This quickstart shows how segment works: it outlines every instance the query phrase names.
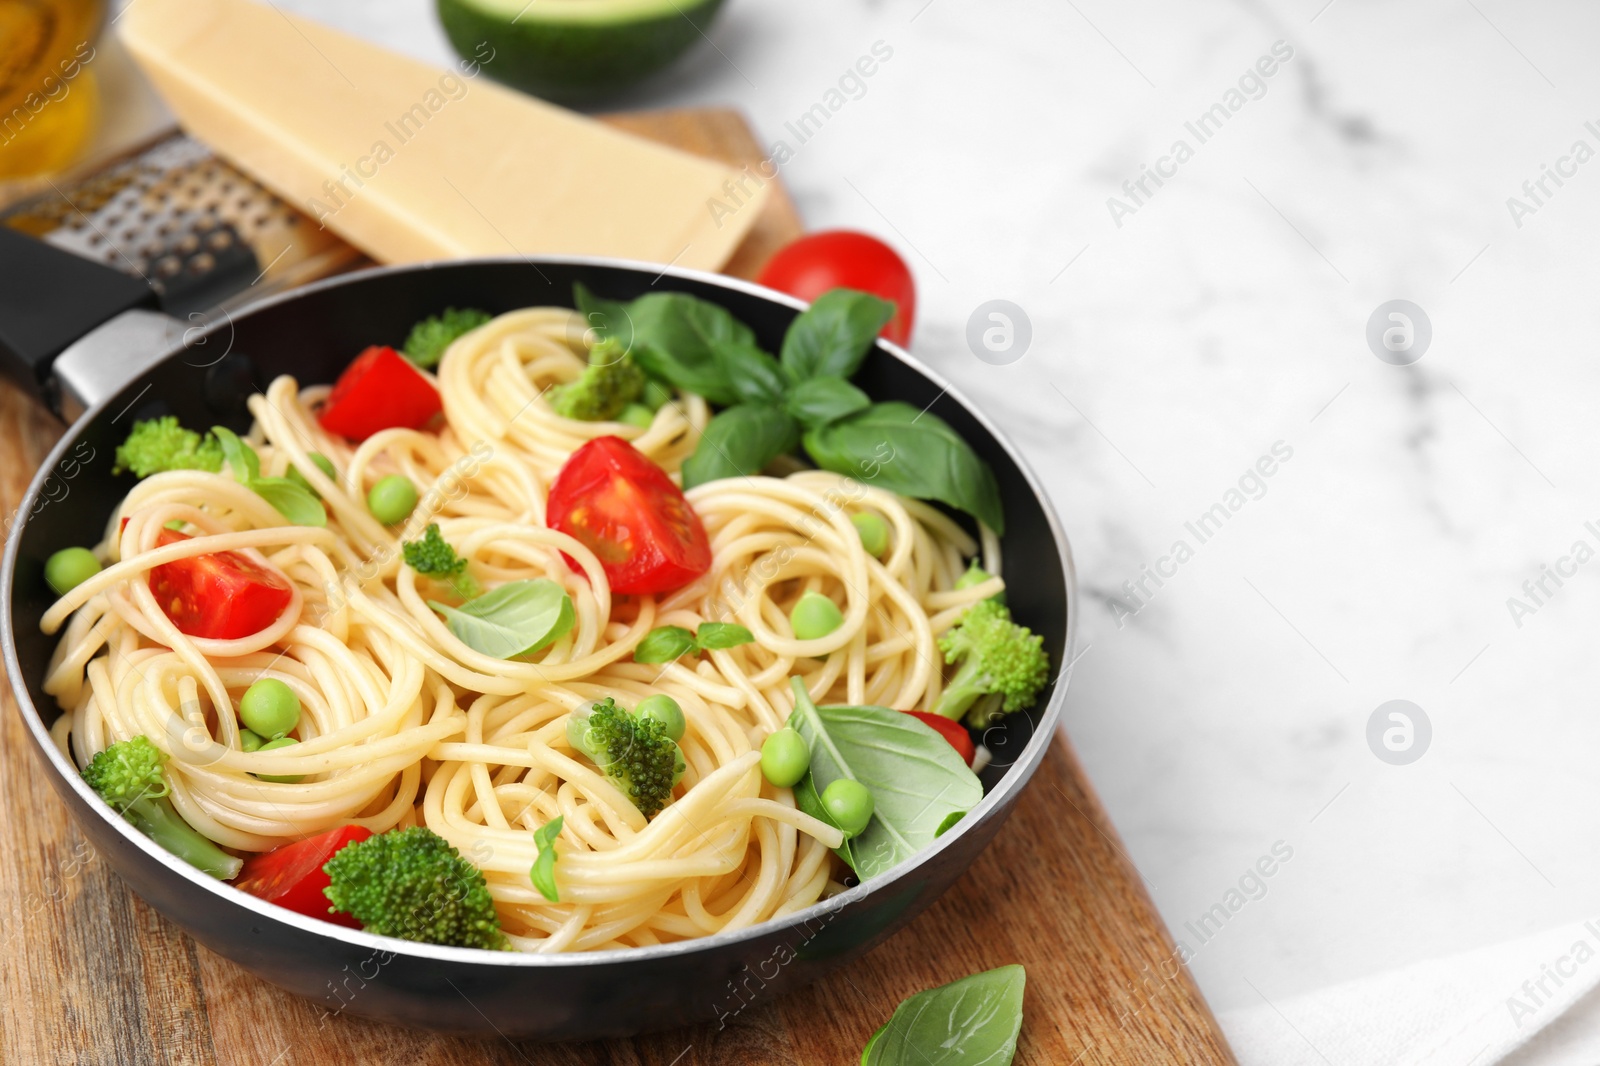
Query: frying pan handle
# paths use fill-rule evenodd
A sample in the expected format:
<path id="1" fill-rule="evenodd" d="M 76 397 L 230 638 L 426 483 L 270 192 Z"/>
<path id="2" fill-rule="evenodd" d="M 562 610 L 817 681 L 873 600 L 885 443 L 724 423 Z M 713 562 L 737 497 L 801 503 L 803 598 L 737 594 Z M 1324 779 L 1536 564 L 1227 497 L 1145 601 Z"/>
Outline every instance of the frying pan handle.
<path id="1" fill-rule="evenodd" d="M 158 297 L 146 282 L 0 225 L 0 372 L 68 418 L 73 418 L 94 401 L 133 378 L 161 348 L 144 349 L 145 344 L 181 334 L 181 324 L 153 311 Z M 57 360 L 78 342 L 102 333 L 101 343 L 77 351 L 58 368 Z M 132 330 L 114 328 L 128 311 Z M 60 372 L 71 370 L 68 381 Z M 152 328 L 159 318 L 162 329 Z"/>

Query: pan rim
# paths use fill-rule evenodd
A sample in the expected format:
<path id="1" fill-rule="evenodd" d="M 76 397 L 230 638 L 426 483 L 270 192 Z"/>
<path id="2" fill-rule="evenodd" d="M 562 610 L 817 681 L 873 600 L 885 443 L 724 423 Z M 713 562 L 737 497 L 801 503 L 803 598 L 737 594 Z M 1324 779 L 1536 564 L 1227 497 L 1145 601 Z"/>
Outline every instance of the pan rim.
<path id="1" fill-rule="evenodd" d="M 97 815 L 171 873 L 262 918 L 351 945 L 425 960 L 499 967 L 599 966 L 664 960 L 763 939 L 825 919 L 906 880 L 993 813 L 1028 784 L 1053 743 L 1062 716 L 1077 641 L 1078 589 L 1071 547 L 1049 495 L 1018 449 L 982 410 L 942 376 L 897 345 L 879 337 L 877 345 L 944 392 L 990 433 L 1041 505 L 1062 570 L 1065 589 L 1066 631 L 1057 677 L 1026 748 L 998 784 L 958 824 L 922 852 L 889 873 L 791 914 L 739 929 L 666 944 L 573 953 L 498 952 L 421 943 L 377 935 L 304 916 L 261 899 L 207 875 L 165 851 L 123 819 L 115 816 L 83 781 L 79 771 L 57 747 L 23 679 L 14 631 L 13 600 L 16 563 L 28 517 L 16 522 L 8 535 L 0 568 L 0 636 L 4 664 L 19 713 L 42 759 Z M 746 280 L 702 271 L 610 257 L 574 256 L 496 256 L 379 266 L 341 274 L 241 305 L 196 335 L 204 338 L 232 325 L 233 320 L 297 299 L 380 276 L 453 268 L 509 266 L 587 267 L 634 272 L 684 280 L 735 291 L 802 311 L 808 303 Z M 101 398 L 72 423 L 38 468 L 16 512 L 28 515 L 50 473 L 77 441 L 81 429 L 102 415 L 116 395 Z M 170 361 L 188 346 L 179 342 L 150 362 L 150 369 Z"/>

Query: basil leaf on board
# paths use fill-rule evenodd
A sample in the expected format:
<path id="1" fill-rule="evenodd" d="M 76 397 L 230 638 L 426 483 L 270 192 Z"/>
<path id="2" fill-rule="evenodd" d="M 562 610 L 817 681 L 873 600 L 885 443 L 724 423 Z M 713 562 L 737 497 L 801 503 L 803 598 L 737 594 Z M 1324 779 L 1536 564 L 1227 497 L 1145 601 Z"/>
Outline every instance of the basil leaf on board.
<path id="1" fill-rule="evenodd" d="M 870 706 L 816 706 L 798 677 L 792 681 L 797 703 L 787 723 L 805 738 L 811 750 L 810 770 L 802 783 L 810 789 L 795 788 L 796 802 L 806 813 L 831 782 L 841 777 L 853 777 L 872 792 L 875 803 L 872 821 L 839 852 L 863 880 L 893 868 L 933 843 L 941 827 L 954 812 L 969 810 L 983 798 L 982 783 L 943 736 L 914 717 L 892 709 Z"/>
<path id="2" fill-rule="evenodd" d="M 896 312 L 896 304 L 867 293 L 841 288 L 823 293 L 788 327 L 781 350 L 781 363 L 792 382 L 797 383 L 819 376 L 849 378 L 856 372 L 880 331 Z"/>
<path id="3" fill-rule="evenodd" d="M 455 608 L 430 600 L 429 606 L 443 615 L 451 632 L 466 645 L 483 654 L 502 659 L 508 659 L 538 651 L 564 636 L 574 626 L 575 614 L 571 599 L 557 582 L 542 578 L 506 583 Z"/>
<path id="4" fill-rule="evenodd" d="M 236 481 L 246 485 L 260 476 L 260 466 L 259 457 L 253 448 L 243 442 L 240 437 L 225 427 L 214 426 L 211 431 L 220 444 L 226 463 Z"/>
<path id="5" fill-rule="evenodd" d="M 784 408 L 808 429 L 818 428 L 869 407 L 871 402 L 864 392 L 839 377 L 824 376 L 808 379 L 793 387 L 784 398 Z"/>
<path id="6" fill-rule="evenodd" d="M 553 846 L 563 826 L 564 816 L 559 816 L 534 832 L 534 841 L 538 850 L 537 857 L 530 870 L 530 879 L 534 887 L 550 902 L 559 902 L 559 895 L 554 876 L 555 865 L 558 858 Z"/>
<path id="7" fill-rule="evenodd" d="M 833 423 L 806 432 L 805 448 L 818 466 L 913 498 L 937 500 L 974 516 L 999 535 L 1004 534 L 1004 515 L 995 475 L 964 440 L 940 418 L 906 403 L 894 401 L 873 405 Z"/>
<path id="8" fill-rule="evenodd" d="M 1022 1020 L 1026 973 L 1021 965 L 1010 965 L 983 972 L 913 995 L 898 1006 L 888 1023 L 872 1037 L 861 1059 L 862 1066 L 1009 1066 L 1013 1062 Z"/>
<path id="9" fill-rule="evenodd" d="M 696 643 L 703 650 L 723 650 L 753 642 L 755 637 L 748 628 L 735 623 L 705 622 L 698 627 L 695 636 Z"/>
<path id="10" fill-rule="evenodd" d="M 664 626 L 651 629 L 635 648 L 633 660 L 640 663 L 663 663 L 673 661 L 698 647 L 695 634 L 686 628 L 678 626 Z"/>
<path id="11" fill-rule="evenodd" d="M 710 420 L 695 451 L 682 465 L 682 482 L 685 489 L 723 478 L 756 473 L 778 456 L 792 450 L 798 442 L 802 428 L 791 416 L 777 407 L 761 404 L 745 404 L 725 409 Z"/>
<path id="12" fill-rule="evenodd" d="M 269 503 L 292 524 L 302 526 L 326 527 L 327 516 L 324 506 L 310 489 L 286 478 L 261 478 L 257 477 L 247 483 L 249 488 Z"/>

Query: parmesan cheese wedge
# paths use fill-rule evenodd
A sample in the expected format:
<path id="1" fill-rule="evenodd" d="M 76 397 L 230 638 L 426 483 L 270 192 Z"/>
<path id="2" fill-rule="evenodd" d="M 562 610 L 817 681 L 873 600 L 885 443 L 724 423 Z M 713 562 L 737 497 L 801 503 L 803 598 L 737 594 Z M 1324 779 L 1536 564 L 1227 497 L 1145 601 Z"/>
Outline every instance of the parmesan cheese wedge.
<path id="1" fill-rule="evenodd" d="M 380 262 L 397 263 L 468 256 L 587 255 L 617 257 L 715 270 L 725 263 L 760 214 L 768 189 L 745 178 L 740 208 L 727 212 L 724 184 L 740 177 L 728 167 L 631 136 L 489 82 L 495 51 L 485 43 L 476 57 L 441 70 L 251 0 L 132 0 L 119 24 L 123 40 L 187 130 L 287 200 Z"/>

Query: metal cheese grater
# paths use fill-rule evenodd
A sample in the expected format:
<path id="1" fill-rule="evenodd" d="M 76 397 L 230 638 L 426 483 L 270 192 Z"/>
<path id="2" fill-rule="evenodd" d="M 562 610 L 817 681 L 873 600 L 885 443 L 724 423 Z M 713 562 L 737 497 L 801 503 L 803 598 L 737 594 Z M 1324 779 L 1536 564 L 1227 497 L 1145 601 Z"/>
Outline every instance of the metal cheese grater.
<path id="1" fill-rule="evenodd" d="M 58 178 L 25 200 L 0 209 L 0 223 L 61 249 L 143 279 L 155 293 L 160 310 L 181 319 L 219 307 L 231 309 L 268 294 L 367 263 L 361 253 L 213 153 L 212 149 L 172 128 L 90 171 Z"/>

